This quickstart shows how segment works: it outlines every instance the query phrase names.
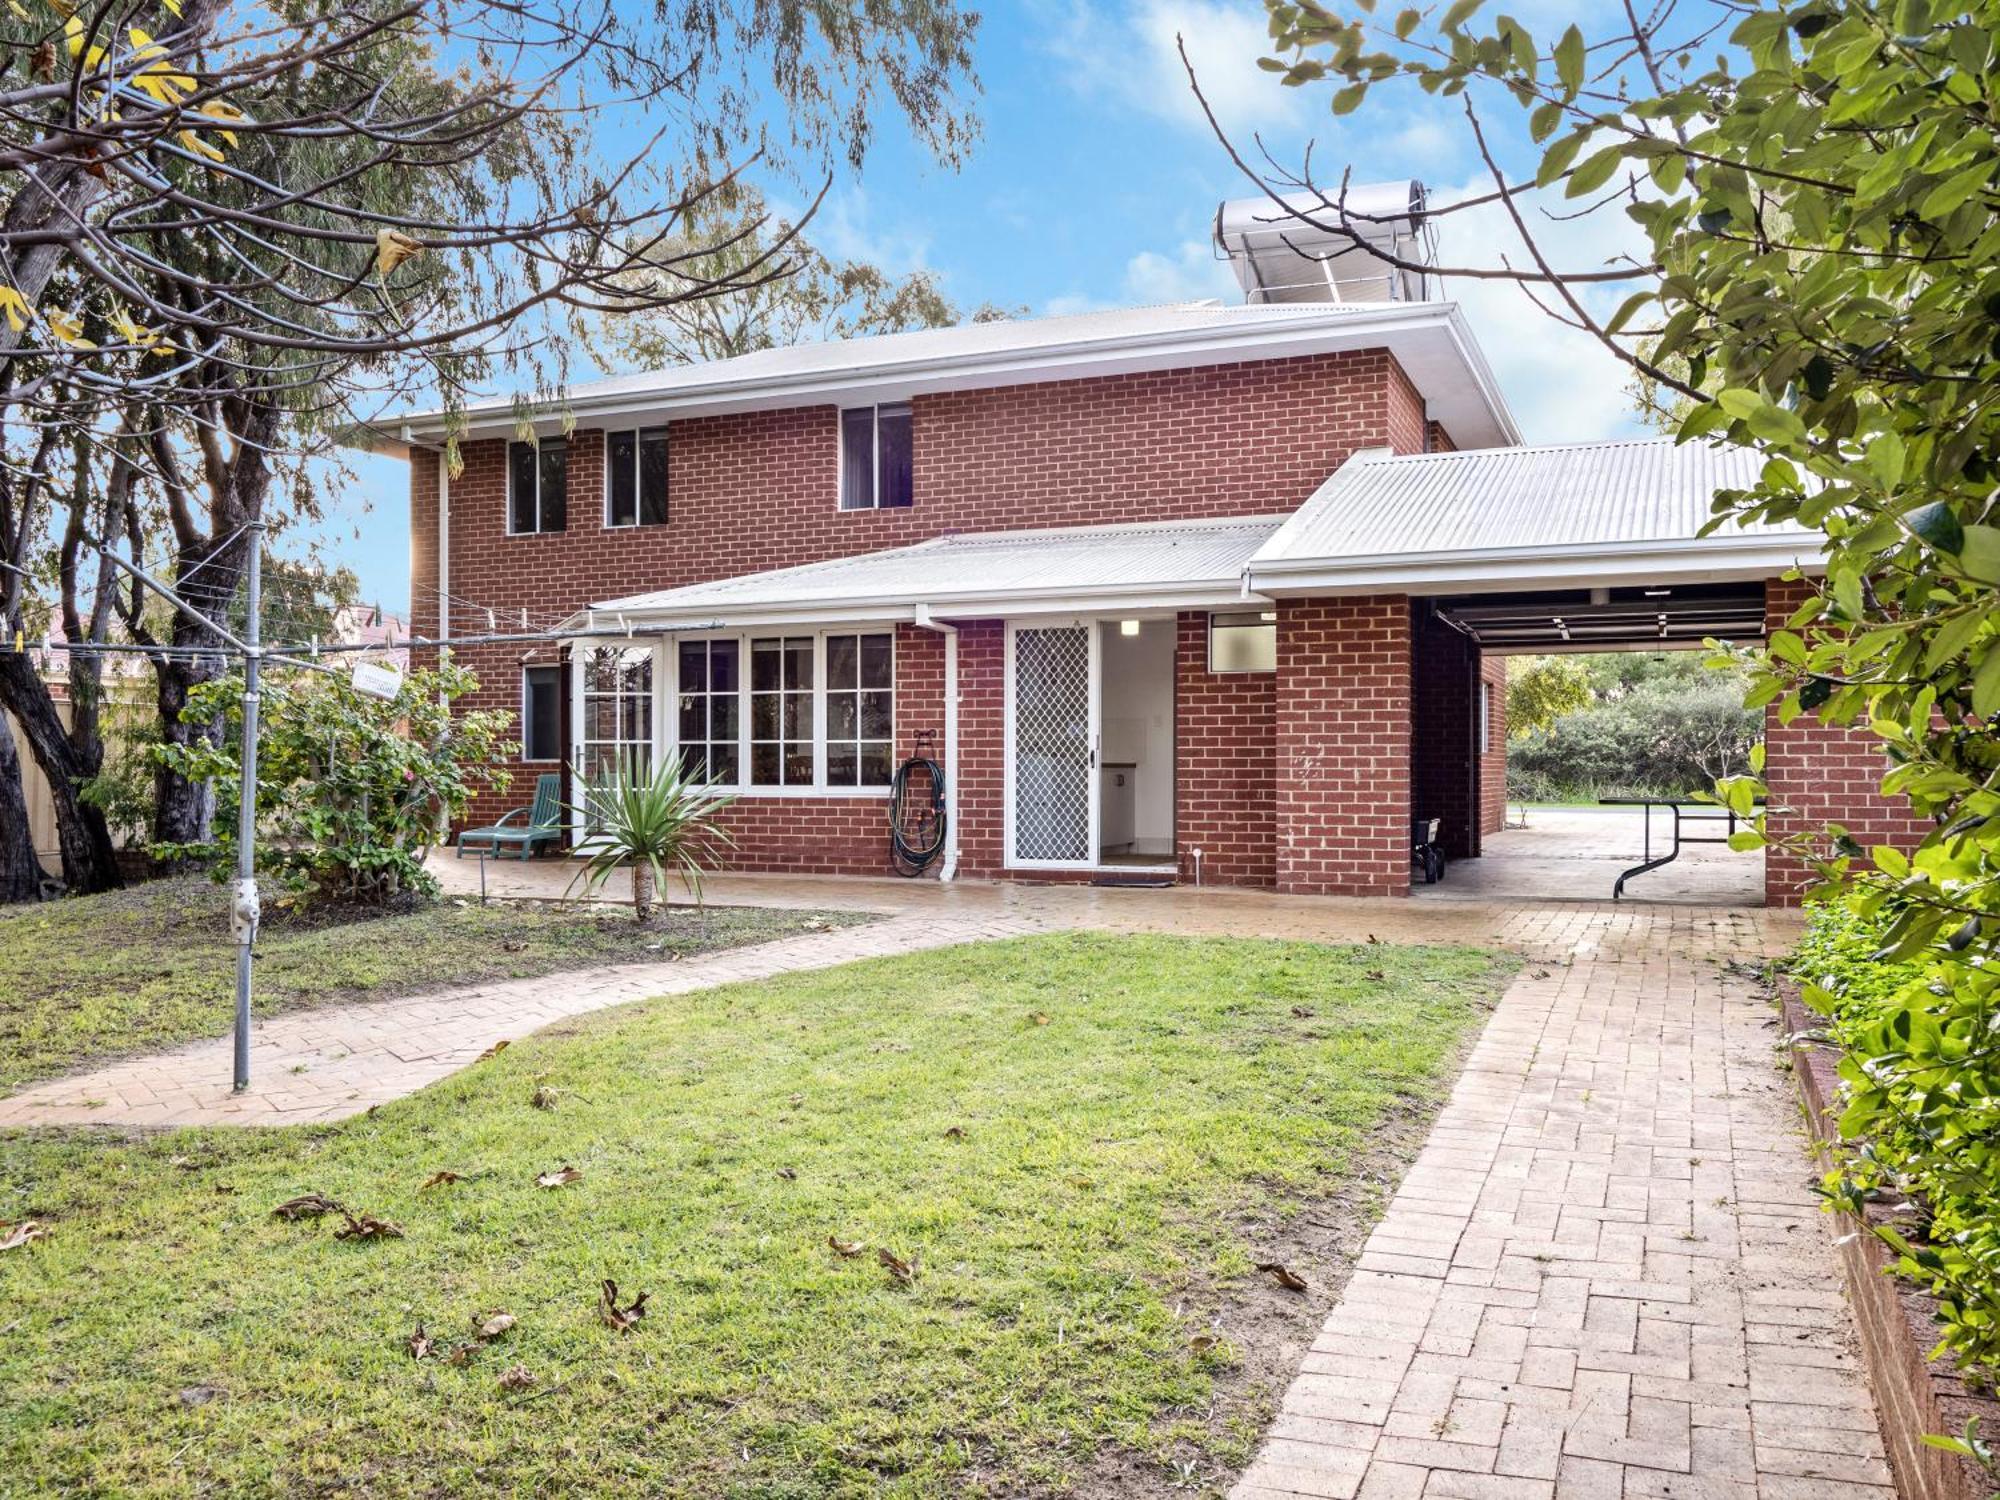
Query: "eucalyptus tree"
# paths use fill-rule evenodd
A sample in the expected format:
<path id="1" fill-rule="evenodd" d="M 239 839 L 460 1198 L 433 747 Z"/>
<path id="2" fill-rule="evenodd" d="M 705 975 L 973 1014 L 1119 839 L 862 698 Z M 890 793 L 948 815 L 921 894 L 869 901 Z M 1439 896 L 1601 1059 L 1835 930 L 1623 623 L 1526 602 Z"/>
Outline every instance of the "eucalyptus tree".
<path id="1" fill-rule="evenodd" d="M 469 384 L 504 370 L 537 399 L 556 399 L 582 333 L 600 316 L 699 301 L 788 272 L 788 233 L 717 272 L 687 229 L 709 201 L 755 172 L 798 180 L 809 199 L 836 169 L 858 165 L 883 116 L 899 119 L 942 159 L 954 160 L 971 139 L 969 51 L 975 20 L 948 0 L 661 0 L 642 6 L 538 0 L 285 0 L 274 7 L 227 0 L 18 0 L 0 18 L 0 309 L 0 468 L 17 486 L 16 531 L 30 550 L 62 531 L 47 486 L 28 492 L 44 444 L 69 452 L 84 433 L 83 550 L 114 545 L 163 571 L 200 615 L 218 618 L 236 591 L 255 529 L 311 517 L 324 501 L 312 464 L 352 425 L 417 392 L 456 407 Z M 193 613 L 156 634 L 127 587 L 105 591 L 119 630 L 154 650 L 161 730 L 169 741 L 216 737 L 218 722 L 182 718 L 191 688 L 222 671 L 221 639 Z M 208 791 L 162 763 L 154 833 L 165 844 L 200 843 L 213 810 Z M 58 746 L 29 728 L 35 758 L 66 777 Z M 41 685 L 20 672 L 0 674 L 9 697 L 33 698 Z M 635 289 L 629 275 L 638 265 L 680 273 Z M 0 557 L 33 577 L 33 557 Z"/>

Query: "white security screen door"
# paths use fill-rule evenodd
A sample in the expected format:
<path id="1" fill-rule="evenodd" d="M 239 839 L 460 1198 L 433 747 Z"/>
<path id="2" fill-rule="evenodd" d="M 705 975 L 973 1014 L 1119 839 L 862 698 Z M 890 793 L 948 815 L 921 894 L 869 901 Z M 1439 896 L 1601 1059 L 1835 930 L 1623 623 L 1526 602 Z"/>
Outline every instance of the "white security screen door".
<path id="1" fill-rule="evenodd" d="M 1012 864 L 1090 866 L 1096 864 L 1096 631 L 1088 624 L 1010 627 L 1009 761 L 1012 767 L 1008 861 Z"/>

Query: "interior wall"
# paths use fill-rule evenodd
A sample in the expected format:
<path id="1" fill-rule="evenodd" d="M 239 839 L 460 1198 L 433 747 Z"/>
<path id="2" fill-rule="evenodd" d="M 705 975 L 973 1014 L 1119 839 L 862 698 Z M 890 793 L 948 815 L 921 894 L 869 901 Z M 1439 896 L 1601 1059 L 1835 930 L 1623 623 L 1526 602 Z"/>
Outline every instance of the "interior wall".
<path id="1" fill-rule="evenodd" d="M 1170 618 L 1139 621 L 1139 635 L 1123 636 L 1118 621 L 1106 621 L 1101 627 L 1102 686 L 1101 691 L 1102 765 L 1132 762 L 1136 779 L 1134 852 L 1169 857 L 1174 853 L 1174 663 L 1176 622 Z"/>

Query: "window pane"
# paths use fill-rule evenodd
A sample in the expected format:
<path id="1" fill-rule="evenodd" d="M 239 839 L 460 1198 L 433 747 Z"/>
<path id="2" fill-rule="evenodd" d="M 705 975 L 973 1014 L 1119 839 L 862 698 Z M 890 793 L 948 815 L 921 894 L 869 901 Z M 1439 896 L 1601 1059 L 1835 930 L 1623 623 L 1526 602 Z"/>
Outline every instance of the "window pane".
<path id="1" fill-rule="evenodd" d="M 830 694 L 827 701 L 828 724 L 827 733 L 829 741 L 852 740 L 859 736 L 856 698 L 852 695 L 843 693 L 838 695 Z"/>
<path id="2" fill-rule="evenodd" d="M 738 785 L 738 750 L 734 743 L 711 745 L 709 763 L 713 779 L 720 785 Z"/>
<path id="3" fill-rule="evenodd" d="M 827 637 L 827 686 L 829 690 L 851 689 L 856 686 L 858 666 L 857 637 L 849 635 Z"/>
<path id="4" fill-rule="evenodd" d="M 560 669 L 552 665 L 531 667 L 525 671 L 525 705 L 523 733 L 523 757 L 532 760 L 556 760 L 561 758 L 560 693 Z"/>
<path id="5" fill-rule="evenodd" d="M 536 531 L 536 472 L 535 450 L 532 444 L 516 442 L 509 445 L 510 492 L 509 529 L 517 534 Z"/>
<path id="6" fill-rule="evenodd" d="M 810 785 L 813 779 L 813 749 L 810 742 L 791 742 L 785 746 L 785 782 L 789 785 Z"/>
<path id="7" fill-rule="evenodd" d="M 640 433 L 639 489 L 640 495 L 640 520 L 642 524 L 664 524 L 668 518 L 668 440 L 666 429 L 652 429 Z"/>
<path id="8" fill-rule="evenodd" d="M 840 481 L 840 508 L 848 510 L 873 508 L 874 502 L 874 410 L 871 406 L 844 410 L 841 414 L 842 462 Z"/>
<path id="9" fill-rule="evenodd" d="M 782 738 L 787 740 L 809 738 L 814 732 L 811 694 L 791 693 L 784 695 Z"/>
<path id="10" fill-rule="evenodd" d="M 779 694 L 754 694 L 752 698 L 751 725 L 751 737 L 756 740 L 773 740 L 778 738 L 778 716 Z"/>
<path id="11" fill-rule="evenodd" d="M 710 670 L 710 690 L 717 693 L 735 693 L 739 684 L 738 661 L 738 643 L 733 640 L 718 640 L 710 644 L 709 652 Z"/>
<path id="12" fill-rule="evenodd" d="M 635 523 L 637 512 L 635 483 L 636 479 L 636 436 L 632 431 L 610 433 L 607 439 L 608 503 L 607 508 L 607 523 L 613 526 L 627 526 Z"/>
<path id="13" fill-rule="evenodd" d="M 812 683 L 814 642 L 810 637 L 802 638 L 788 638 L 785 642 L 785 676 L 784 687 L 789 690 L 811 689 Z"/>
<path id="14" fill-rule="evenodd" d="M 738 733 L 738 698 L 733 694 L 711 698 L 711 738 L 718 740 L 734 741 Z"/>
<path id="15" fill-rule="evenodd" d="M 683 744 L 705 740 L 707 736 L 707 700 L 700 695 L 682 694 L 680 700 L 677 737 Z"/>
<path id="16" fill-rule="evenodd" d="M 678 644 L 678 671 L 680 686 L 684 691 L 701 692 L 708 674 L 707 643 L 698 641 L 684 641 Z"/>
<path id="17" fill-rule="evenodd" d="M 751 751 L 752 782 L 756 785 L 779 785 L 779 747 L 776 743 L 753 744 Z"/>
<path id="18" fill-rule="evenodd" d="M 867 786 L 889 786 L 892 780 L 891 747 L 887 742 L 865 743 L 861 748 L 861 775 L 860 784 Z"/>
<path id="19" fill-rule="evenodd" d="M 780 665 L 779 642 L 773 639 L 752 641 L 752 660 L 751 683 L 753 691 L 759 692 L 776 690 L 781 686 L 779 675 Z"/>
<path id="20" fill-rule="evenodd" d="M 877 422 L 878 464 L 879 483 L 878 504 L 883 507 L 909 507 L 912 503 L 912 423 L 909 407 L 878 407 Z"/>
<path id="21" fill-rule="evenodd" d="M 863 737 L 873 739 L 888 739 L 892 733 L 893 696 L 889 692 L 862 692 L 860 710 L 861 732 Z"/>
<path id="22" fill-rule="evenodd" d="M 828 749 L 827 772 L 829 786 L 855 786 L 858 767 L 857 747 L 852 743 L 844 744 L 830 743 Z"/>
<path id="23" fill-rule="evenodd" d="M 1210 672 L 1263 672 L 1276 671 L 1276 623 L 1263 621 L 1256 615 L 1211 616 L 1210 641 Z"/>
<path id="24" fill-rule="evenodd" d="M 893 637 L 887 634 L 864 636 L 861 641 L 861 687 L 888 689 L 893 687 Z"/>
<path id="25" fill-rule="evenodd" d="M 565 530 L 566 523 L 566 443 L 560 438 L 544 440 L 539 446 L 540 512 L 540 530 L 554 532 Z"/>

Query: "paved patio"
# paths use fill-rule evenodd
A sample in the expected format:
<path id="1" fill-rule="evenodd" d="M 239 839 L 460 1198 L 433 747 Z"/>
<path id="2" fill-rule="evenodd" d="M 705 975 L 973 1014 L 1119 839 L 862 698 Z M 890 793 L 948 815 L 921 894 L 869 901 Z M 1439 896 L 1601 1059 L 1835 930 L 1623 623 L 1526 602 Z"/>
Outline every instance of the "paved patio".
<path id="1" fill-rule="evenodd" d="M 1315 1340 L 1234 1500 L 1450 1498 L 1893 1500 L 1869 1393 L 1851 1352 L 1852 1335 L 1785 1079 L 1772 1065 L 1772 1020 L 1742 962 L 1785 950 L 1797 930 L 1792 913 L 1690 904 L 1343 901 L 1220 890 L 1131 890 L 721 876 L 710 893 L 719 902 L 876 911 L 880 921 L 667 964 L 609 968 L 275 1019 L 259 1027 L 251 1092 L 230 1094 L 226 1040 L 53 1081 L 0 1101 L 0 1124 L 263 1124 L 341 1118 L 449 1075 L 498 1040 L 623 1001 L 942 944 L 1068 928 L 1503 945 L 1525 956 L 1436 1126 Z M 551 862 L 489 868 L 491 890 L 555 895 L 569 870 Z M 478 868 L 449 860 L 441 871 L 457 889 L 477 891 Z"/>
<path id="2" fill-rule="evenodd" d="M 1647 858 L 1646 810 L 1634 806 L 1529 809 L 1526 827 L 1510 827 L 1483 837 L 1481 858 L 1450 863 L 1439 885 L 1413 887 L 1413 894 L 1424 899 L 1449 901 L 1608 900 L 1619 874 Z M 1626 899 L 1706 905 L 1761 906 L 1764 898 L 1763 853 L 1730 851 L 1724 844 L 1688 844 L 1674 862 L 1631 879 Z M 1663 810 L 1652 810 L 1651 856 L 1658 857 L 1672 848 L 1672 817 Z M 1702 838 L 1722 838 L 1727 827 L 1714 823 L 1689 824 L 1684 831 Z"/>

